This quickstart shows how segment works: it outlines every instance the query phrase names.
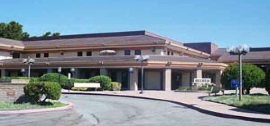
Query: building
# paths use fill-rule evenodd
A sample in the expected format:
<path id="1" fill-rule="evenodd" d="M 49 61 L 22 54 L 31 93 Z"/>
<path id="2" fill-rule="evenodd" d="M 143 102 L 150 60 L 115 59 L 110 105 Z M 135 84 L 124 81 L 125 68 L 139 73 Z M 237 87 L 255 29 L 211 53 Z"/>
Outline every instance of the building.
<path id="1" fill-rule="evenodd" d="M 111 77 L 113 81 L 122 82 L 122 89 L 137 90 L 140 88 L 140 72 L 141 64 L 134 59 L 135 55 L 149 55 L 149 59 L 143 63 L 145 68 L 144 85 L 144 89 L 155 90 L 174 90 L 180 86 L 191 86 L 194 78 L 211 78 L 212 82 L 220 85 L 220 77 L 222 72 L 228 63 L 237 61 L 237 57 L 228 55 L 225 50 L 210 42 L 196 43 L 183 43 L 145 31 L 130 31 L 126 32 L 100 33 L 91 34 L 69 35 L 54 37 L 39 37 L 33 38 L 23 41 L 19 41 L 0 38 L 0 58 L 1 76 L 26 76 L 27 73 L 21 72 L 21 69 L 27 69 L 28 65 L 23 63 L 23 59 L 30 58 L 35 58 L 35 63 L 31 65 L 31 76 L 40 76 L 46 73 L 57 72 L 58 67 L 62 67 L 62 74 L 68 75 L 71 68 L 76 69 L 72 76 L 78 78 L 89 78 L 96 75 L 106 75 Z M 270 60 L 270 48 L 253 48 L 251 53 L 244 57 L 244 61 L 251 62 L 262 66 L 268 64 Z M 116 55 L 100 55 L 100 51 L 112 50 Z M 267 58 L 263 56 L 268 56 Z"/>

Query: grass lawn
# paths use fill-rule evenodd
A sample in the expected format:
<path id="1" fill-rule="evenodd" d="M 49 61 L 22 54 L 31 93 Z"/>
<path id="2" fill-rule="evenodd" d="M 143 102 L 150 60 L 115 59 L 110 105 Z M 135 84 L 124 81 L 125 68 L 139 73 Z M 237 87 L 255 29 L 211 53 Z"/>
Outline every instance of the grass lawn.
<path id="1" fill-rule="evenodd" d="M 242 101 L 239 101 L 238 97 L 237 97 L 234 95 L 224 95 L 222 96 L 212 96 L 206 97 L 202 100 L 205 100 L 220 103 L 229 105 L 245 109 L 256 111 L 264 113 L 270 114 L 270 96 L 266 95 L 243 95 Z"/>
<path id="2" fill-rule="evenodd" d="M 66 105 L 68 105 L 60 102 L 48 102 L 40 104 L 23 103 L 19 103 L 7 102 L 0 102 L 0 111 L 15 110 L 19 110 L 34 109 L 49 108 L 61 107 Z"/>

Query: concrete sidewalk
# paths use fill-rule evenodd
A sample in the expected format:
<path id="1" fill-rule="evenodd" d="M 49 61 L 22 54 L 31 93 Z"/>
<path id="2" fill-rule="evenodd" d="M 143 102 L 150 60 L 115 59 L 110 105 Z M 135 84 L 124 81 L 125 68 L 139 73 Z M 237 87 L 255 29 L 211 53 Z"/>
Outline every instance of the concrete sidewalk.
<path id="1" fill-rule="evenodd" d="M 185 106 L 196 110 L 204 113 L 213 115 L 226 118 L 235 118 L 245 120 L 262 122 L 266 122 L 270 123 L 270 115 L 268 114 L 264 114 L 252 111 L 241 109 L 235 107 L 222 104 L 215 103 L 201 100 L 202 97 L 208 96 L 208 93 L 200 92 L 185 92 L 163 91 L 146 91 L 142 94 L 139 93 L 139 91 L 101 91 L 89 92 L 75 91 L 71 91 L 63 90 L 62 92 L 66 94 L 81 94 L 102 95 L 117 96 L 128 97 L 132 97 L 150 99 L 166 101 L 171 102 Z"/>

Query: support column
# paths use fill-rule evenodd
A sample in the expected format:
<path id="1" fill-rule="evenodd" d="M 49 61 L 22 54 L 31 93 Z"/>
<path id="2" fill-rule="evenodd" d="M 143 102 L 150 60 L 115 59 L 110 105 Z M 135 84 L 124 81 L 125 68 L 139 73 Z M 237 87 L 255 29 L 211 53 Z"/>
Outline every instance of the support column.
<path id="1" fill-rule="evenodd" d="M 188 72 L 184 72 L 186 73 L 182 73 L 182 86 L 190 86 L 191 82 L 190 81 L 190 73 Z"/>
<path id="2" fill-rule="evenodd" d="M 221 87 L 222 87 L 221 83 L 220 79 L 221 81 L 221 76 L 223 71 L 221 70 L 219 70 L 216 72 L 215 79 L 216 86 Z"/>
<path id="3" fill-rule="evenodd" d="M 1 69 L 1 77 L 7 76 L 6 75 L 6 70 L 5 69 Z"/>
<path id="4" fill-rule="evenodd" d="M 108 76 L 108 69 L 104 68 L 100 68 L 100 75 Z"/>
<path id="5" fill-rule="evenodd" d="M 171 89 L 171 69 L 166 68 L 165 70 L 164 68 L 163 74 L 164 72 L 163 76 L 164 80 L 163 85 L 164 90 L 166 91 L 170 91 Z"/>
<path id="6" fill-rule="evenodd" d="M 136 68 L 134 68 L 132 73 L 129 73 L 129 86 L 130 90 L 134 90 L 137 91 L 138 89 L 138 69 Z"/>
<path id="7" fill-rule="evenodd" d="M 201 69 L 197 69 L 195 72 L 195 78 L 202 78 L 202 70 Z"/>

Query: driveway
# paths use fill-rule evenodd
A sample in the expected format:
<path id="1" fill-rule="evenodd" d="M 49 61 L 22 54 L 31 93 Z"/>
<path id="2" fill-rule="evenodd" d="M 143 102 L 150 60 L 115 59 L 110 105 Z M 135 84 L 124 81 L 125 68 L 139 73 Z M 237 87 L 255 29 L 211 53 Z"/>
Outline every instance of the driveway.
<path id="1" fill-rule="evenodd" d="M 183 106 L 167 102 L 141 99 L 121 97 L 104 96 L 86 95 L 66 95 L 68 94 L 62 96 L 62 100 L 68 101 L 74 103 L 75 107 L 74 110 L 83 115 L 83 117 L 89 121 L 92 124 L 104 126 L 133 126 L 142 125 L 149 126 L 153 125 L 158 126 L 209 126 L 213 125 L 226 126 L 232 126 L 236 125 L 247 126 L 270 126 L 266 123 L 262 123 L 232 119 L 222 118 L 209 115 L 201 113 Z"/>
<path id="2" fill-rule="evenodd" d="M 4 115 L 0 115 L 0 126 L 89 126 L 91 123 L 84 118 L 83 119 L 83 115 L 78 113 L 73 110 L 64 110 L 62 111 L 56 111 L 50 112 L 36 113 L 20 114 Z"/>

